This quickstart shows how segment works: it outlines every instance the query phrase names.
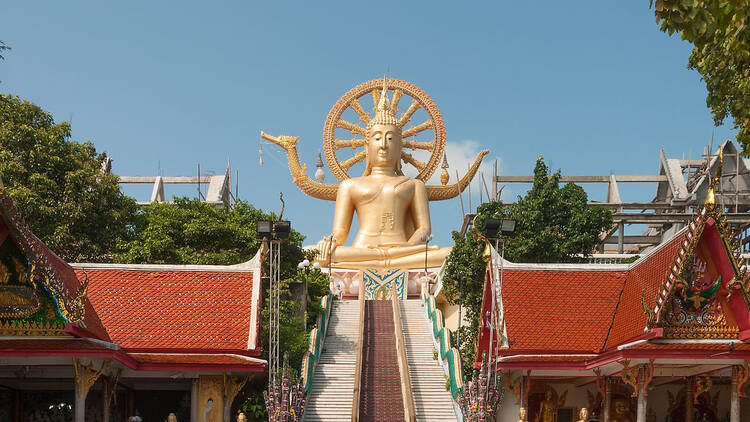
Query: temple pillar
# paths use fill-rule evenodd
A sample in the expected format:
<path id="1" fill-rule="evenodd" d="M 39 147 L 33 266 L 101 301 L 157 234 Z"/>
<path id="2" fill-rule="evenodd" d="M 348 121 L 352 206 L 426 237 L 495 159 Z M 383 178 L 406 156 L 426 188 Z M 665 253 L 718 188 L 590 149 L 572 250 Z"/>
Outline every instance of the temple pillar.
<path id="1" fill-rule="evenodd" d="M 687 377 L 685 387 L 685 422 L 693 422 L 693 387 L 694 382 L 693 377 Z"/>
<path id="2" fill-rule="evenodd" d="M 192 422 L 199 422 L 198 413 L 198 392 L 199 380 L 195 378 L 192 382 L 191 396 L 190 409 L 191 407 L 190 420 Z"/>
<path id="3" fill-rule="evenodd" d="M 605 393 L 603 409 L 602 414 L 602 422 L 610 422 L 611 393 L 610 382 L 609 377 L 605 377 Z"/>
<path id="4" fill-rule="evenodd" d="M 102 407 L 103 421 L 108 422 L 110 421 L 110 405 L 116 390 L 118 381 L 123 369 L 119 369 L 110 375 L 102 378 L 102 392 L 101 396 L 102 402 Z"/>
<path id="5" fill-rule="evenodd" d="M 640 374 L 638 383 L 637 388 L 638 397 L 637 398 L 637 422 L 646 422 L 647 402 L 647 396 L 645 378 L 645 373 L 643 365 L 639 370 Z"/>
<path id="6" fill-rule="evenodd" d="M 231 422 L 231 407 L 236 396 L 245 385 L 248 379 L 249 378 L 244 378 L 244 380 L 230 376 L 224 373 L 223 378 L 224 403 L 223 422 Z"/>
<path id="7" fill-rule="evenodd" d="M 735 365 L 732 368 L 731 396 L 730 403 L 730 422 L 740 422 L 740 404 L 739 389 L 741 388 L 739 383 L 740 371 L 740 367 Z"/>
<path id="8" fill-rule="evenodd" d="M 83 365 L 77 358 L 73 358 L 73 362 L 75 378 L 75 403 L 74 422 L 85 422 L 85 403 L 86 397 L 89 391 L 106 367 L 110 365 L 112 361 L 105 361 L 99 370 L 94 369 L 94 365 L 92 361 L 87 365 Z"/>

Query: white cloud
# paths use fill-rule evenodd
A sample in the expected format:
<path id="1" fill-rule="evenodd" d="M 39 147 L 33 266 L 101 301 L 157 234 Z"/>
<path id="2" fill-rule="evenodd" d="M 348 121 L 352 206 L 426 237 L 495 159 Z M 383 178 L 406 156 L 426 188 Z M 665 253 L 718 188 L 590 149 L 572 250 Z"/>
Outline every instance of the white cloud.
<path id="1" fill-rule="evenodd" d="M 458 171 L 459 177 L 463 177 L 474 162 L 480 152 L 484 149 L 479 142 L 472 140 L 465 140 L 457 142 L 450 142 L 446 144 L 445 152 L 447 156 L 449 166 L 448 171 L 450 178 L 447 184 L 453 184 L 457 182 L 456 171 Z M 482 191 L 482 198 L 487 201 L 486 191 L 489 191 L 491 196 L 493 190 L 492 183 L 492 178 L 494 174 L 494 170 L 495 160 L 497 160 L 498 174 L 501 174 L 502 166 L 502 161 L 500 157 L 492 155 L 492 150 L 489 155 L 485 156 L 481 165 L 470 186 L 472 199 L 472 203 L 475 207 L 479 203 L 480 195 L 480 187 Z M 441 185 L 440 176 L 443 169 L 439 167 L 426 184 L 433 185 Z M 404 169 L 406 174 L 410 176 L 416 176 L 417 172 L 410 166 L 405 166 Z M 463 194 L 465 202 L 468 208 L 468 187 Z M 486 190 L 482 181 L 482 173 L 484 176 L 484 180 L 486 184 Z M 505 197 L 505 191 L 502 196 Z"/>

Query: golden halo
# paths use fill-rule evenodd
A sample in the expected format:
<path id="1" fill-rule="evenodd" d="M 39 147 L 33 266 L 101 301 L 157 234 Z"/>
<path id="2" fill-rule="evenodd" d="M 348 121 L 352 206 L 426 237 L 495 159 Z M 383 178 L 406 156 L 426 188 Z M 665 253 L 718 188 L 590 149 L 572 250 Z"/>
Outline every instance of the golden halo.
<path id="1" fill-rule="evenodd" d="M 373 113 L 379 99 L 383 84 L 383 79 L 375 79 L 358 85 L 342 96 L 332 108 L 325 121 L 323 138 L 326 160 L 331 171 L 338 180 L 342 181 L 350 178 L 348 171 L 354 164 L 364 161 L 366 157 L 365 148 L 367 141 L 367 124 L 372 117 L 371 112 L 365 110 L 360 102 L 361 98 L 369 94 L 372 98 Z M 416 178 L 426 182 L 436 170 L 442 158 L 445 146 L 445 129 L 443 120 L 438 108 L 429 96 L 419 88 L 408 82 L 396 79 L 387 79 L 386 83 L 394 112 L 398 116 L 398 107 L 404 96 L 411 97 L 411 102 L 407 109 L 397 117 L 400 127 L 404 128 L 418 109 L 423 109 L 428 116 L 428 120 L 402 130 L 403 146 L 401 161 L 416 168 L 419 173 Z M 430 151 L 431 155 L 426 162 L 420 161 L 404 151 L 405 149 Z M 344 160 L 339 159 L 337 151 L 343 148 L 351 148 L 357 151 L 353 156 Z M 353 123 L 345 120 L 342 116 L 348 108 L 359 116 L 359 123 Z M 430 141 L 424 141 L 406 138 L 415 137 L 423 131 L 432 131 L 434 135 Z M 350 139 L 336 138 L 336 129 L 343 129 L 352 134 Z"/>

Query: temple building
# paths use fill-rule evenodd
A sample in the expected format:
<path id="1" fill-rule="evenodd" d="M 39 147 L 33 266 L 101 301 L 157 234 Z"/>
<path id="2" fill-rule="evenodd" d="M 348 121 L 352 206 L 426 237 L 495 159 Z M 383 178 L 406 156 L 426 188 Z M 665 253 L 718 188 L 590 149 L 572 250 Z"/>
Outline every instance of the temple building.
<path id="1" fill-rule="evenodd" d="M 498 420 L 517 420 L 521 407 L 525 408 L 529 421 L 551 422 L 577 419 L 580 408 L 587 408 L 595 421 L 739 421 L 750 416 L 750 400 L 745 399 L 745 388 L 749 377 L 750 343 L 750 298 L 746 265 L 736 234 L 732 232 L 721 207 L 714 203 L 713 186 L 721 176 L 720 171 L 709 188 L 706 202 L 687 225 L 663 243 L 648 250 L 630 264 L 520 264 L 504 261 L 495 252 L 487 270 L 483 313 L 496 312 L 500 323 L 493 333 L 486 324 L 481 328 L 476 366 L 480 364 L 482 355 L 490 352 L 502 374 L 505 396 Z"/>
<path id="2" fill-rule="evenodd" d="M 5 190 L 0 188 L 0 384 L 0 421 L 82 421 L 123 420 L 137 414 L 145 420 L 164 420 L 169 413 L 175 413 L 180 421 L 228 420 L 232 400 L 251 374 L 265 371 L 266 362 L 260 358 L 259 326 L 260 306 L 260 254 L 248 262 L 234 266 L 167 265 L 68 264 L 53 253 L 31 232 Z"/>

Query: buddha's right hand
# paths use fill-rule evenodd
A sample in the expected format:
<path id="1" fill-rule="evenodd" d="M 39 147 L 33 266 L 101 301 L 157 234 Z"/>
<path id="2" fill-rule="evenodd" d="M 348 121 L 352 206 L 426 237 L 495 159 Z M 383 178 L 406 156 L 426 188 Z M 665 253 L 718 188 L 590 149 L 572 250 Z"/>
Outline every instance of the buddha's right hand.
<path id="1" fill-rule="evenodd" d="M 318 255 L 318 259 L 321 264 L 326 264 L 331 258 L 336 247 L 336 239 L 333 235 L 329 235 L 317 243 Z"/>

